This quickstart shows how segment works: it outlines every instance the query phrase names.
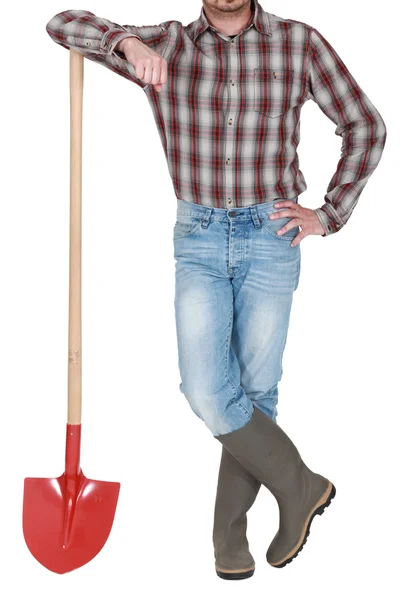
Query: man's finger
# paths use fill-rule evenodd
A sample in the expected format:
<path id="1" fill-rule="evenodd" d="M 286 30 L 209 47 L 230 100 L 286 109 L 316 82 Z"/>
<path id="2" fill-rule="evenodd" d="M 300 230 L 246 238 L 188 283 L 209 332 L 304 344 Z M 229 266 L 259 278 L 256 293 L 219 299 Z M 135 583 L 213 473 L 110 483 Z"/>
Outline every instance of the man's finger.
<path id="1" fill-rule="evenodd" d="M 301 225 L 301 219 L 297 218 L 293 218 L 289 222 L 276 232 L 279 235 L 285 233 L 290 230 Z"/>
<path id="2" fill-rule="evenodd" d="M 278 202 L 273 204 L 274 207 L 276 208 L 291 207 L 294 205 L 298 206 L 298 204 L 292 200 L 284 200 L 282 201 L 278 201 Z"/>
<path id="3" fill-rule="evenodd" d="M 162 63 L 161 68 L 161 72 L 160 83 L 166 83 L 167 79 L 168 68 L 168 64 L 167 61 L 164 60 Z"/>
<path id="4" fill-rule="evenodd" d="M 292 240 L 292 241 L 290 244 L 291 247 L 294 247 L 298 245 L 308 234 L 308 233 L 303 230 Z"/>
<path id="5" fill-rule="evenodd" d="M 287 217 L 298 217 L 299 211 L 298 211 L 294 209 L 288 209 L 284 210 L 269 214 L 269 218 L 273 220 L 274 219 L 282 218 Z"/>

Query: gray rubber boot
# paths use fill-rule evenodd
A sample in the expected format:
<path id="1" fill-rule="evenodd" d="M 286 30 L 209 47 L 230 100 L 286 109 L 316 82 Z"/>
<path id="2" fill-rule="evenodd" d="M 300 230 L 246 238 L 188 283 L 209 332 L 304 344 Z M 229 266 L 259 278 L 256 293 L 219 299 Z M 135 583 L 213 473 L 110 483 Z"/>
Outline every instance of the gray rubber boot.
<path id="1" fill-rule="evenodd" d="M 273 567 L 283 567 L 294 559 L 302 548 L 307 538 L 312 520 L 316 514 L 321 514 L 335 496 L 335 487 L 329 480 L 313 472 L 304 464 L 298 451 L 290 439 L 279 426 L 263 412 L 254 407 L 254 412 L 249 422 L 238 430 L 219 436 L 215 436 L 249 473 L 271 491 L 278 503 L 280 514 L 280 525 L 277 533 L 268 549 L 267 560 Z"/>
<path id="2" fill-rule="evenodd" d="M 247 525 L 247 518 L 246 514 L 253 504 L 261 486 L 260 482 L 244 469 L 223 445 L 222 450 L 218 481 L 214 515 L 213 539 L 216 571 L 219 576 L 224 579 L 244 579 L 252 576 L 255 568 L 255 562 L 250 552 L 246 535 Z"/>

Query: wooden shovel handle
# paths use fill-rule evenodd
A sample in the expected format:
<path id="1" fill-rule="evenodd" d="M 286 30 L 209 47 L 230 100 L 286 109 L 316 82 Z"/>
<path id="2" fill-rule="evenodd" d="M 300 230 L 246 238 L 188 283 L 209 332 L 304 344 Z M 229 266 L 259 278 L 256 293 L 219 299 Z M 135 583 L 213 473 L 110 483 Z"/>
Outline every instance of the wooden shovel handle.
<path id="1" fill-rule="evenodd" d="M 70 243 L 69 266 L 69 324 L 68 347 L 68 424 L 81 424 L 82 388 L 82 333 L 81 310 L 81 259 L 82 183 L 82 119 L 83 95 L 84 54 L 70 48 Z"/>

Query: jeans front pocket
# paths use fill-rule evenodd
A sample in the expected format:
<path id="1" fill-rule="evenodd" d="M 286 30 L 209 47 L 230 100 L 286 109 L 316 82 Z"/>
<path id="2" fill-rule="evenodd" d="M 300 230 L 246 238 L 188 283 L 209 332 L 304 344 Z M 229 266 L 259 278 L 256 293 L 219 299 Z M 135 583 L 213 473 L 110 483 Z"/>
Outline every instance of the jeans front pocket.
<path id="1" fill-rule="evenodd" d="M 193 234 L 196 229 L 200 226 L 202 221 L 201 217 L 196 217 L 190 214 L 178 213 L 177 216 L 173 231 L 173 240 L 176 241 L 187 237 Z"/>
<path id="2" fill-rule="evenodd" d="M 278 212 L 282 211 L 287 210 L 288 207 L 283 207 L 281 208 L 274 208 L 270 211 L 263 213 L 260 218 L 262 225 L 262 229 L 266 232 L 274 237 L 283 241 L 291 242 L 297 236 L 300 231 L 299 226 L 294 227 L 285 232 L 284 234 L 278 235 L 276 232 L 282 228 L 295 217 L 285 217 L 273 219 L 269 219 L 269 215 Z M 296 204 L 298 201 L 298 197 L 292 199 Z M 279 201 L 285 199 L 276 199 L 272 204 Z"/>

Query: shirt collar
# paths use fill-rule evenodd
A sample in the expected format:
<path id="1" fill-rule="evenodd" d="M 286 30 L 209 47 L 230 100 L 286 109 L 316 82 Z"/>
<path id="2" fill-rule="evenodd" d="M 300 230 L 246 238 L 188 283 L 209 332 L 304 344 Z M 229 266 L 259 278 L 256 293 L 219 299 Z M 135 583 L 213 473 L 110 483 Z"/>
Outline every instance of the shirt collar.
<path id="1" fill-rule="evenodd" d="M 252 6 L 254 9 L 253 19 L 248 27 L 249 29 L 253 24 L 259 32 L 269 36 L 272 35 L 270 23 L 267 12 L 263 10 L 262 6 L 259 4 L 258 0 L 252 0 Z M 215 27 L 210 24 L 204 11 L 204 7 L 202 7 L 200 17 L 192 23 L 192 36 L 194 43 L 200 34 L 208 28 L 217 31 Z"/>

